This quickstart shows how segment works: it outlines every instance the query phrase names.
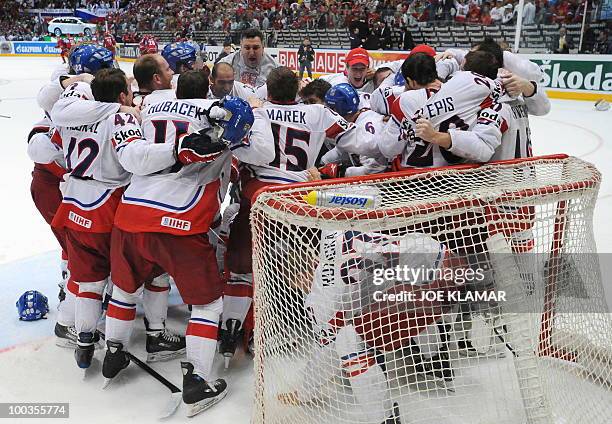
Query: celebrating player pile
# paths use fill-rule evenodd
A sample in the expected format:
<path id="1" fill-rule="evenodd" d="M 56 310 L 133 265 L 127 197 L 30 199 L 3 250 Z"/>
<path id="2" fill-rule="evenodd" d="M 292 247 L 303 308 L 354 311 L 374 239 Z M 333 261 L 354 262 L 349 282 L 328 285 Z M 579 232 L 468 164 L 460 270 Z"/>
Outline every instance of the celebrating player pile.
<path id="1" fill-rule="evenodd" d="M 141 56 L 133 66 L 134 82 L 113 65 L 115 43 L 109 33 L 104 46 L 78 46 L 70 51 L 69 67 L 56 72 L 38 96 L 46 117 L 29 135 L 28 154 L 36 162 L 31 191 L 36 205 L 54 231 L 67 262 L 63 286 L 66 290 L 55 331 L 59 345 L 75 348 L 77 366 L 89 369 L 100 336 L 105 337 L 106 349 L 102 372 L 109 381 L 130 364 L 130 339 L 139 301 L 144 306 L 148 361 L 173 359 L 183 355 L 183 395 L 190 417 L 214 405 L 227 395 L 227 383 L 212 373 L 218 339 L 227 366 L 243 338 L 247 348 L 253 332 L 252 305 L 253 286 L 250 212 L 255 193 L 265 186 L 369 174 L 415 167 L 431 167 L 531 156 L 528 114 L 546 114 L 551 106 L 537 83 L 540 70 L 487 39 L 468 52 L 454 50 L 438 56 L 428 46 L 417 46 L 405 61 L 385 64 L 371 71 L 368 51 L 356 48 L 346 56 L 347 72 L 302 84 L 293 70 L 280 66 L 264 52 L 261 33 L 252 29 L 242 36 L 242 49 L 209 69 L 197 69 L 195 49 L 188 43 L 168 44 L 159 55 L 156 40 L 146 36 L 140 43 Z M 394 335 L 367 331 L 374 320 L 391 320 L 390 309 L 375 309 L 370 305 L 338 322 L 337 300 L 349 289 L 323 283 L 325 278 L 351 278 L 361 292 L 371 292 L 370 279 L 346 276 L 334 261 L 331 276 L 324 273 L 329 249 L 357 258 L 365 247 L 385 250 L 380 257 L 398 252 L 415 259 L 424 254 L 437 267 L 464 267 L 452 259 L 459 247 L 414 231 L 401 237 L 325 229 L 320 235 L 320 252 L 314 280 L 303 285 L 305 302 L 315 316 L 316 330 L 326 335 L 312 359 L 339 362 L 357 399 L 376 403 L 367 416 L 371 423 L 400 423 L 400 410 L 389 401 L 385 369 L 376 364 L 373 345 L 385 345 L 385 351 L 406 350 L 421 355 L 416 337 L 422 329 L 419 322 L 436 323 L 444 305 L 432 304 L 429 316 L 395 315 L 397 329 L 411 336 L 399 344 Z M 191 312 L 185 336 L 166 330 L 168 290 L 173 283 Z M 427 362 L 415 365 L 420 371 L 448 381 L 454 377 L 445 351 L 428 352 Z M 317 400 L 317 387 L 334 374 L 319 373 L 308 386 L 312 390 L 287 392 L 279 398 L 289 405 Z M 454 281 L 421 281 L 422 286 L 445 290 L 456 285 Z M 511 234 L 516 243 L 529 246 L 530 228 Z M 468 334 L 463 342 L 466 356 L 474 353 Z M 416 252 L 417 239 L 429 246 L 431 251 Z M 222 210 L 226 196 L 231 204 Z"/>

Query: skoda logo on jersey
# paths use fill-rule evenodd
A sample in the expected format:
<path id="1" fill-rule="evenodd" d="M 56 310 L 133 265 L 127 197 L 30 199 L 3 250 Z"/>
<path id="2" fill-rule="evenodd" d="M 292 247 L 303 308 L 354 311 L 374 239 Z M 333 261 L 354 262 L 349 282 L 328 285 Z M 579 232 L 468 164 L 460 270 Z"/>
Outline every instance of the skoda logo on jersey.
<path id="1" fill-rule="evenodd" d="M 140 130 L 138 129 L 132 129 L 125 131 L 126 130 L 121 130 L 116 133 L 115 134 L 115 140 L 118 144 L 128 140 L 135 137 L 142 138 L 142 134 Z"/>

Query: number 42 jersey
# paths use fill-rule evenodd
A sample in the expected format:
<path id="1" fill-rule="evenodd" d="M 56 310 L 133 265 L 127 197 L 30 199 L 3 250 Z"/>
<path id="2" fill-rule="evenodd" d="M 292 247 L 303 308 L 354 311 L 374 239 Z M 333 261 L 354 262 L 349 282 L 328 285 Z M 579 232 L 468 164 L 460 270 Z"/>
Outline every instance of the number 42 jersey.
<path id="1" fill-rule="evenodd" d="M 130 181 L 131 174 L 124 169 L 119 162 L 115 146 L 123 140 L 142 138 L 142 133 L 136 120 L 131 114 L 118 113 L 93 124 L 70 127 L 57 127 L 52 141 L 60 145 L 64 153 L 68 173 L 60 187 L 63 197 L 62 202 L 54 219 L 53 226 L 69 228 L 78 231 L 102 233 L 111 231 L 116 208 L 119 202 L 123 189 Z"/>

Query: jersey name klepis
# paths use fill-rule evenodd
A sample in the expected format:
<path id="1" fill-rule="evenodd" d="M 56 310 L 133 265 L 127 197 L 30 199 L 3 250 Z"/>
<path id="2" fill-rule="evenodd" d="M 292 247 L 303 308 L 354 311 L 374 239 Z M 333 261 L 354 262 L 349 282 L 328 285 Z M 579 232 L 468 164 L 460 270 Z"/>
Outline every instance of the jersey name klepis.
<path id="1" fill-rule="evenodd" d="M 168 101 L 159 103 L 148 106 L 146 114 L 161 113 L 159 112 L 175 114 L 174 113 L 199 120 L 206 116 L 206 110 L 195 105 L 179 101 Z"/>

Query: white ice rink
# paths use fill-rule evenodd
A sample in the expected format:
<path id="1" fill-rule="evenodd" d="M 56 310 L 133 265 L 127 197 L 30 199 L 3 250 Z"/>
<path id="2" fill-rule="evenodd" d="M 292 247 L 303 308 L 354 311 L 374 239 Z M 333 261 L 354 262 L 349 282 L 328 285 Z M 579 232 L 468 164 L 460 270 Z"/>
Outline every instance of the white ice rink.
<path id="1" fill-rule="evenodd" d="M 106 391 L 100 390 L 102 379 L 98 363 L 95 375 L 82 382 L 71 351 L 56 347 L 51 336 L 56 317 L 59 249 L 51 232 L 33 204 L 29 190 L 32 164 L 26 153 L 26 137 L 32 126 L 42 115 L 34 97 L 61 61 L 55 58 L 13 58 L 1 57 L 0 62 L 0 141 L 3 150 L 0 169 L 1 204 L 0 255 L 0 402 L 70 402 L 70 421 L 95 423 L 130 422 L 147 423 L 155 421 L 169 391 L 134 366 L 130 366 L 118 381 Z M 551 113 L 544 117 L 531 117 L 534 154 L 564 153 L 576 156 L 595 164 L 604 176 L 595 215 L 595 235 L 599 252 L 612 252 L 612 112 L 595 112 L 592 102 L 553 100 Z M 219 376 L 228 379 L 229 395 L 221 404 L 194 418 L 193 422 L 242 424 L 249 422 L 253 390 L 252 360 L 240 354 L 227 372 L 221 369 L 221 360 L 216 364 Z M 37 289 L 49 297 L 51 312 L 48 320 L 24 323 L 18 321 L 14 302 L 27 289 Z M 188 314 L 174 290 L 171 294 L 170 326 L 176 329 L 184 328 Z M 178 360 L 168 363 L 157 363 L 153 366 L 180 388 L 182 379 Z M 142 331 L 136 331 L 140 336 L 133 344 L 137 356 L 144 357 L 144 336 Z M 179 410 L 168 422 L 182 422 L 186 420 L 183 410 Z M 608 303 L 612 305 L 612 287 L 606 287 Z M 121 67 L 130 75 L 132 63 L 122 63 Z M 605 283 L 610 285 L 611 278 L 604 276 Z M 97 351 L 96 357 L 101 360 L 103 352 Z M 33 423 L 37 420 L 29 419 L 22 422 Z"/>

